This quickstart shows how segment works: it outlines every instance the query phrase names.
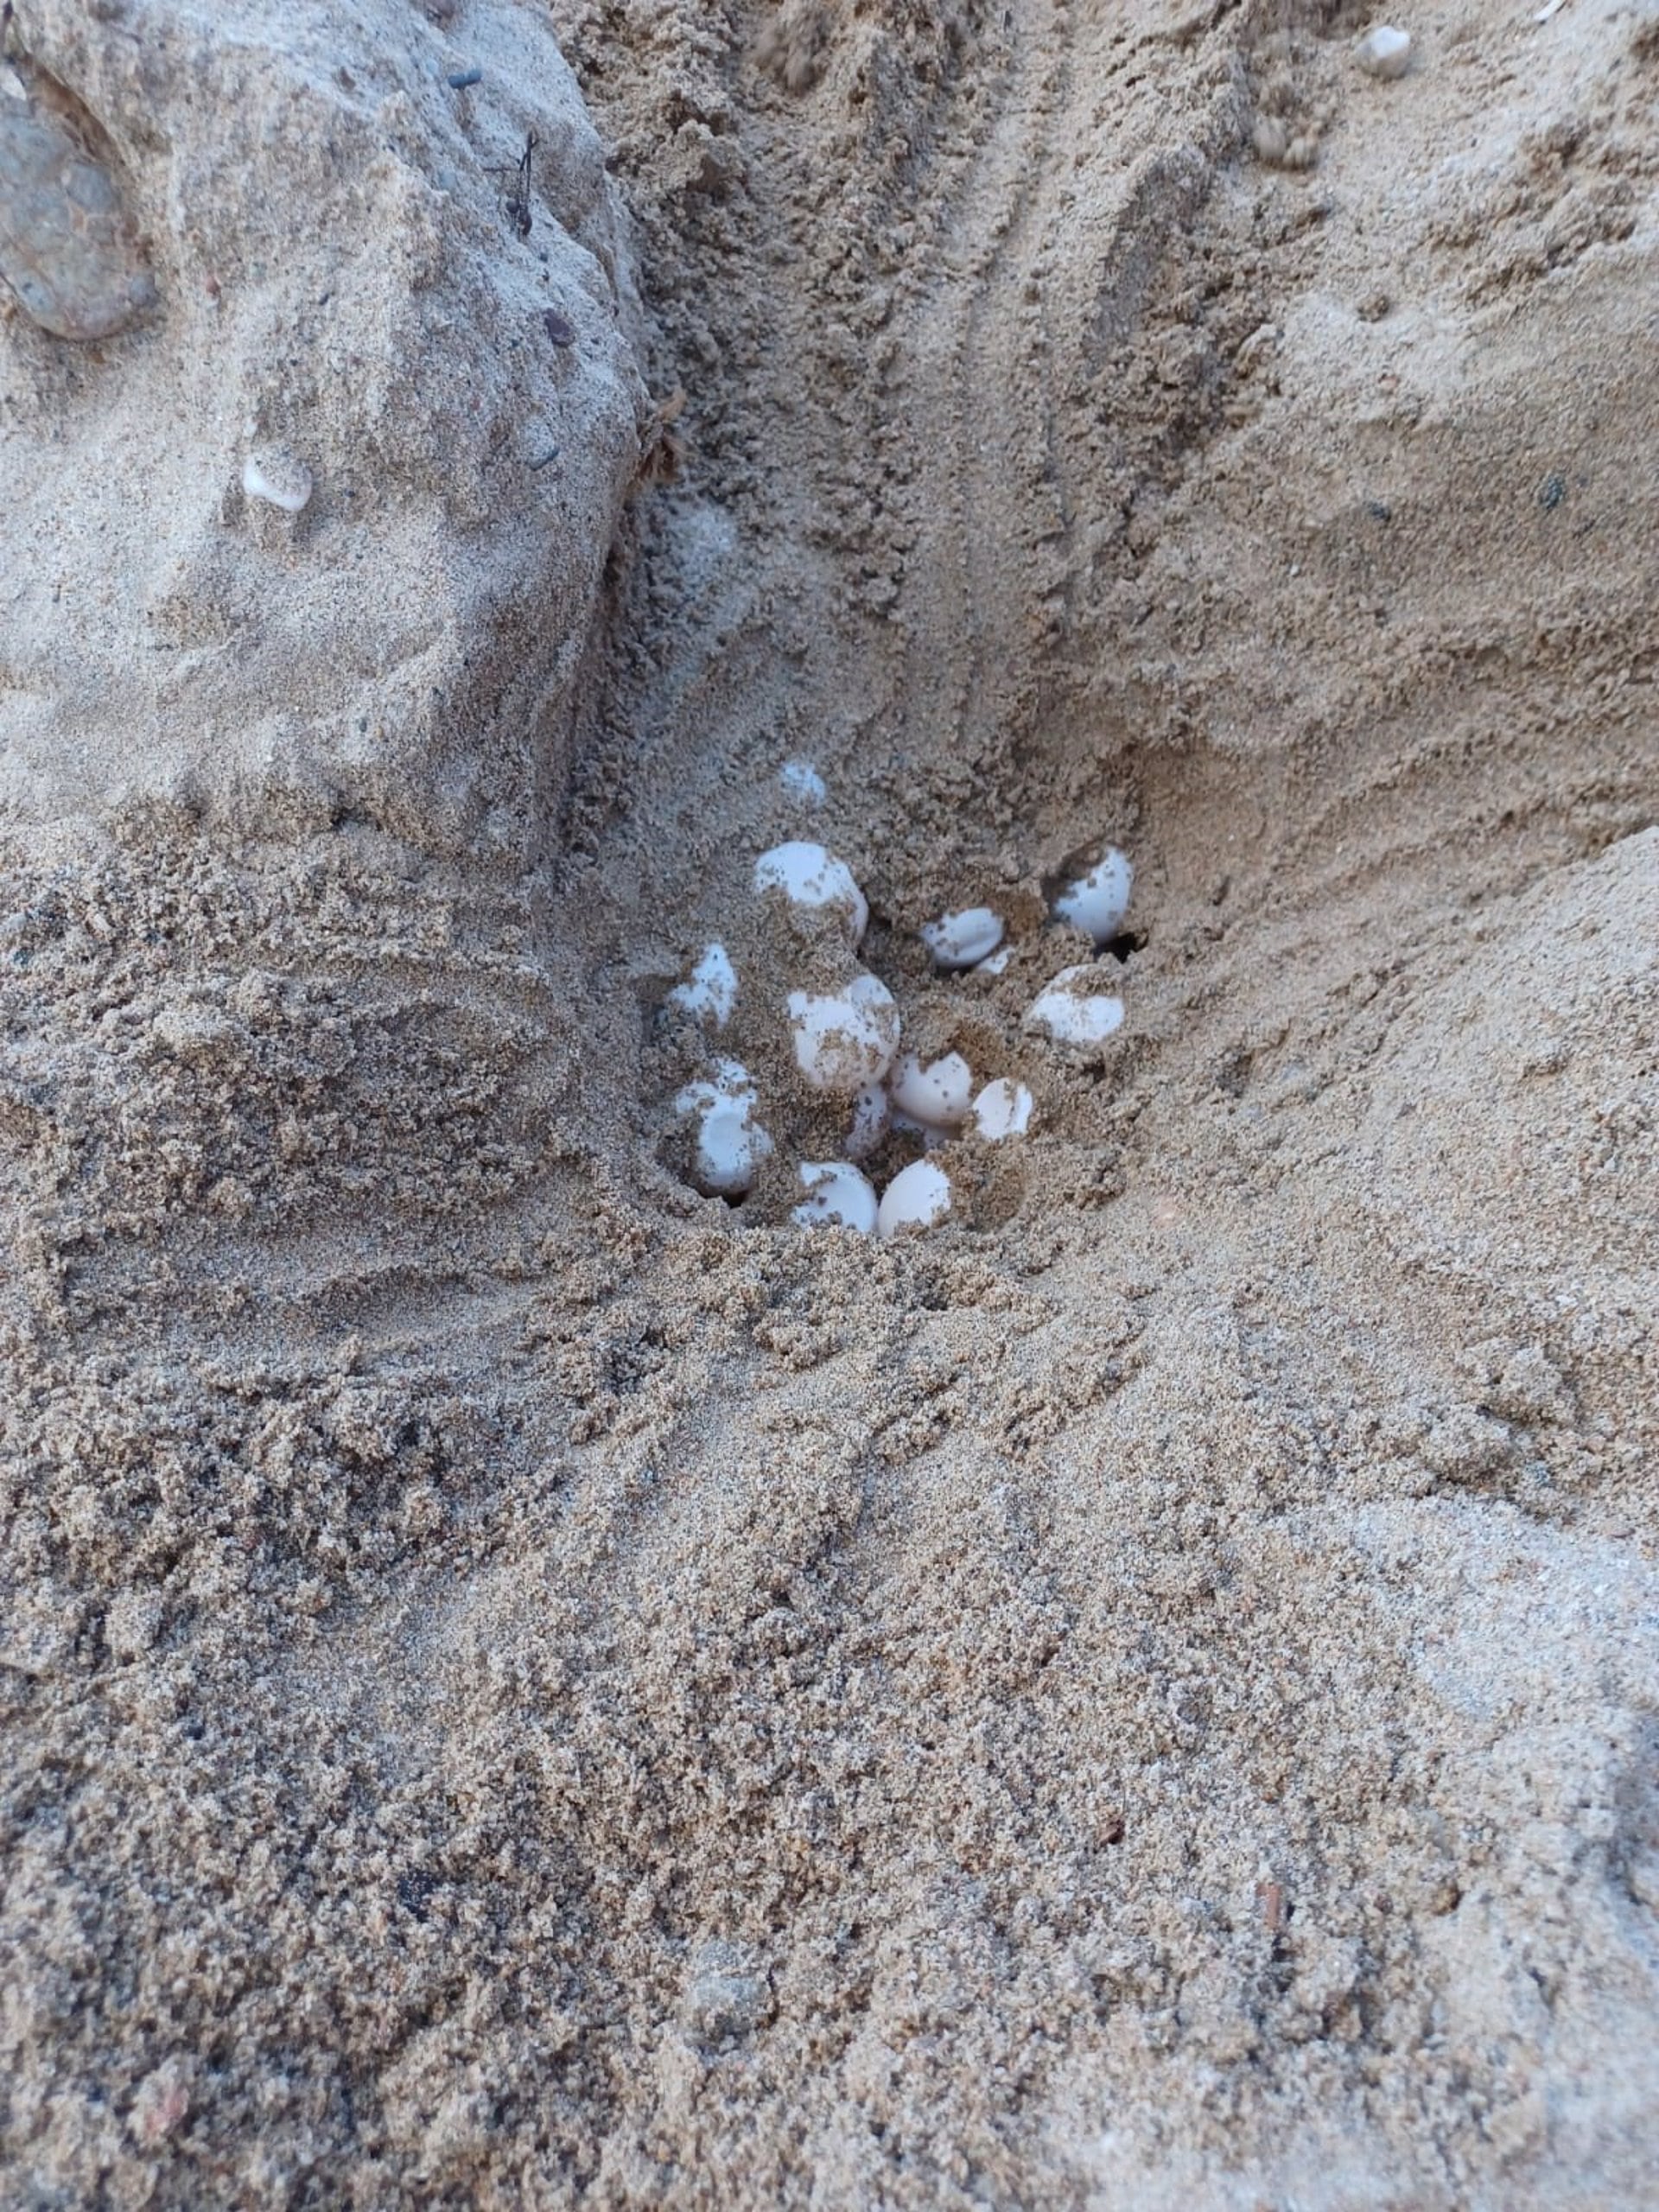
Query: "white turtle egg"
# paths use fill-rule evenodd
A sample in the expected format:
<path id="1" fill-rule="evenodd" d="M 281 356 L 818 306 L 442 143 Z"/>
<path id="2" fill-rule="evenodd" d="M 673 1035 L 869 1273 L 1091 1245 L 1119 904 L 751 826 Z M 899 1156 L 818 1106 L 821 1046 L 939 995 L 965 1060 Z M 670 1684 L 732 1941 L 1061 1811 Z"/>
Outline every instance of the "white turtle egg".
<path id="1" fill-rule="evenodd" d="M 899 1013 L 890 992 L 874 976 L 860 970 L 841 991 L 823 995 L 791 991 L 786 1001 L 798 1065 L 808 1084 L 815 1090 L 851 1097 L 865 1085 L 881 1080 L 897 1052 L 900 1032 Z"/>
<path id="2" fill-rule="evenodd" d="M 1003 922 L 992 909 L 975 907 L 947 914 L 921 928 L 919 934 L 939 969 L 958 970 L 972 968 L 995 952 L 1003 936 Z"/>
<path id="3" fill-rule="evenodd" d="M 1354 44 L 1355 59 L 1361 70 L 1375 78 L 1390 81 L 1402 77 L 1409 66 L 1412 41 L 1408 33 L 1389 25 L 1376 25 L 1366 31 Z"/>
<path id="4" fill-rule="evenodd" d="M 972 1121 L 976 1132 L 982 1140 L 994 1142 L 1027 1133 L 1033 1109 L 1033 1096 L 1025 1084 L 1007 1077 L 995 1080 L 982 1090 L 972 1104 Z"/>
<path id="5" fill-rule="evenodd" d="M 946 1129 L 957 1128 L 967 1118 L 972 1091 L 972 1074 L 967 1062 L 954 1052 L 925 1066 L 913 1053 L 901 1057 L 894 1065 L 888 1088 L 894 1109 L 926 1128 Z"/>
<path id="6" fill-rule="evenodd" d="M 1124 853 L 1112 847 L 1092 870 L 1067 887 L 1054 900 L 1054 913 L 1090 936 L 1097 947 L 1104 945 L 1119 930 L 1130 905 L 1133 869 Z"/>
<path id="7" fill-rule="evenodd" d="M 755 1089 L 747 1070 L 733 1060 L 717 1061 L 713 1078 L 693 1083 L 679 1092 L 674 1103 L 677 1114 L 700 1117 L 695 1171 L 697 1185 L 709 1194 L 739 1198 L 751 1188 L 760 1165 L 773 1151 L 771 1137 L 753 1119 Z"/>
<path id="8" fill-rule="evenodd" d="M 854 1098 L 851 1122 L 844 1146 L 849 1158 L 855 1160 L 866 1158 L 877 1148 L 887 1134 L 890 1124 L 890 1105 L 887 1092 L 878 1082 L 861 1084 Z"/>
<path id="9" fill-rule="evenodd" d="M 1125 1017 L 1122 999 L 1097 989 L 1097 971 L 1089 965 L 1079 965 L 1063 969 L 1033 1002 L 1025 1017 L 1026 1026 L 1043 1029 L 1058 1042 L 1087 1047 L 1103 1042 L 1121 1027 Z"/>
<path id="10" fill-rule="evenodd" d="M 791 1218 L 804 1228 L 823 1224 L 844 1225 L 867 1236 L 875 1230 L 879 1205 L 873 1185 L 855 1167 L 844 1162 L 802 1163 L 798 1173 L 809 1196 L 793 1210 Z"/>
<path id="11" fill-rule="evenodd" d="M 787 797 L 810 807 L 822 806 L 827 797 L 827 788 L 824 780 L 815 766 L 804 760 L 795 759 L 785 762 L 779 770 L 779 781 Z"/>
<path id="12" fill-rule="evenodd" d="M 314 486 L 312 474 L 306 465 L 284 448 L 269 446 L 250 453 L 244 462 L 241 480 L 245 495 L 296 516 L 310 500 Z"/>
<path id="13" fill-rule="evenodd" d="M 846 864 L 830 854 L 821 844 L 793 840 L 763 853 L 755 864 L 753 881 L 756 891 L 779 888 L 792 904 L 810 910 L 839 906 L 845 911 L 851 930 L 851 943 L 857 944 L 868 922 L 868 904 Z"/>
<path id="14" fill-rule="evenodd" d="M 692 969 L 690 979 L 669 992 L 666 1003 L 681 1008 L 700 1020 L 712 1016 L 716 1027 L 724 1027 L 734 1008 L 737 997 L 737 976 L 723 945 L 717 942 L 709 944 Z"/>
<path id="15" fill-rule="evenodd" d="M 949 1175 L 935 1161 L 922 1160 L 906 1166 L 889 1184 L 880 1202 L 877 1217 L 877 1231 L 883 1239 L 890 1238 L 908 1225 L 928 1227 L 941 1219 L 950 1211 L 952 1195 Z"/>

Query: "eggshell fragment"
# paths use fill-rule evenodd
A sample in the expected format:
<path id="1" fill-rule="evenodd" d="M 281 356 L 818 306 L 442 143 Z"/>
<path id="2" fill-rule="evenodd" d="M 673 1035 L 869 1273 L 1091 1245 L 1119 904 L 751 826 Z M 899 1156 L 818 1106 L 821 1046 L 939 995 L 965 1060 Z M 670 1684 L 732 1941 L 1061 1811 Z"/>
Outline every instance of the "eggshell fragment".
<path id="1" fill-rule="evenodd" d="M 714 1077 L 688 1085 L 675 1098 L 675 1111 L 681 1116 L 696 1115 L 700 1120 L 694 1173 L 698 1187 L 711 1196 L 741 1197 L 751 1188 L 760 1166 L 774 1150 L 770 1136 L 753 1118 L 756 1101 L 754 1087 L 747 1070 L 733 1060 L 716 1062 Z"/>
<path id="2" fill-rule="evenodd" d="M 1007 1077 L 995 1080 L 983 1088 L 974 1101 L 971 1116 L 974 1130 L 983 1141 L 994 1142 L 1027 1133 L 1033 1109 L 1033 1096 L 1025 1084 Z"/>
<path id="3" fill-rule="evenodd" d="M 1112 847 L 1092 869 L 1066 887 L 1054 900 L 1055 915 L 1089 935 L 1099 948 L 1118 932 L 1130 905 L 1134 870 L 1125 854 Z"/>
<path id="4" fill-rule="evenodd" d="M 961 970 L 972 968 L 995 952 L 1003 936 L 1003 922 L 991 908 L 975 907 L 947 914 L 921 928 L 919 935 L 941 969 Z"/>
<path id="5" fill-rule="evenodd" d="M 802 1163 L 798 1173 L 809 1195 L 792 1212 L 791 1218 L 800 1226 L 841 1225 L 868 1236 L 876 1229 L 879 1203 L 873 1185 L 856 1168 L 843 1162 Z"/>
<path id="6" fill-rule="evenodd" d="M 1058 1042 L 1082 1046 L 1101 1044 L 1122 1026 L 1124 1017 L 1123 1001 L 1097 988 L 1098 971 L 1087 964 L 1063 969 L 1033 1002 L 1025 1017 L 1026 1026 L 1044 1030 Z"/>
<path id="7" fill-rule="evenodd" d="M 867 1084 L 879 1082 L 886 1074 L 898 1049 L 900 1032 L 899 1013 L 890 992 L 874 976 L 861 970 L 840 992 L 824 995 L 792 991 L 785 1002 L 793 1033 L 796 1060 L 802 1074 L 812 1089 L 850 1098 Z"/>
<path id="8" fill-rule="evenodd" d="M 737 976 L 723 945 L 717 942 L 709 944 L 693 969 L 689 980 L 669 992 L 666 1003 L 679 1008 L 700 1020 L 712 1017 L 716 1027 L 724 1027 L 734 1008 L 737 997 Z"/>
<path id="9" fill-rule="evenodd" d="M 757 893 L 771 888 L 781 890 L 792 905 L 809 910 L 837 907 L 843 909 L 850 929 L 850 940 L 855 945 L 862 936 L 868 917 L 868 904 L 849 868 L 821 845 L 805 841 L 791 841 L 767 851 L 756 861 L 753 880 Z"/>
<path id="10" fill-rule="evenodd" d="M 310 499 L 314 487 L 311 472 L 302 461 L 283 448 L 272 447 L 251 452 L 243 463 L 242 486 L 246 497 L 273 505 L 291 515 L 301 513 Z"/>
<path id="11" fill-rule="evenodd" d="M 798 759 L 787 761 L 780 767 L 779 779 L 781 787 L 788 797 L 810 807 L 821 806 L 827 797 L 827 788 L 822 775 L 810 762 Z"/>
<path id="12" fill-rule="evenodd" d="M 955 1129 L 967 1118 L 972 1091 L 972 1074 L 967 1062 L 954 1052 L 925 1067 L 914 1054 L 904 1055 L 895 1063 L 888 1087 L 893 1107 L 926 1128 Z"/>
<path id="13" fill-rule="evenodd" d="M 878 1210 L 877 1230 L 882 1239 L 889 1239 L 906 1226 L 929 1227 L 942 1218 L 950 1209 L 952 1195 L 949 1175 L 934 1161 L 925 1160 L 914 1162 L 895 1176 L 882 1195 Z"/>

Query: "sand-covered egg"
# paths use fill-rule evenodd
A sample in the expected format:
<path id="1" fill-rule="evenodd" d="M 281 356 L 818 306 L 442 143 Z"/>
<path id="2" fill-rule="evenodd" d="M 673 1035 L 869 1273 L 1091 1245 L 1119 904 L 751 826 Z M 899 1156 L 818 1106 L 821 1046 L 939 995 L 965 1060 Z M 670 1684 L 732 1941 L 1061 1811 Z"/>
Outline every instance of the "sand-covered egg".
<path id="1" fill-rule="evenodd" d="M 766 851 L 756 861 L 753 877 L 755 892 L 780 891 L 792 906 L 810 912 L 838 908 L 846 918 L 851 944 L 856 945 L 868 920 L 868 904 L 848 866 L 819 844 L 807 841 L 791 841 Z"/>
<path id="2" fill-rule="evenodd" d="M 1354 56 L 1359 68 L 1366 73 L 1382 80 L 1395 80 L 1403 76 L 1410 66 L 1412 41 L 1408 33 L 1387 24 L 1372 26 L 1355 41 Z"/>
<path id="3" fill-rule="evenodd" d="M 897 1111 L 927 1129 L 947 1131 L 959 1128 L 968 1116 L 972 1096 L 972 1074 L 967 1061 L 953 1052 L 925 1065 L 913 1054 L 906 1054 L 895 1061 L 888 1084 L 889 1096 Z"/>
<path id="4" fill-rule="evenodd" d="M 978 906 L 949 913 L 921 927 L 919 934 L 938 968 L 947 970 L 963 970 L 975 967 L 994 953 L 1002 940 L 1004 925 L 1000 916 L 988 907 Z"/>
<path id="5" fill-rule="evenodd" d="M 849 1227 L 866 1236 L 876 1230 L 879 1201 L 873 1185 L 857 1168 L 845 1162 L 801 1163 L 798 1175 L 808 1196 L 793 1210 L 791 1219 L 800 1226 L 835 1225 Z"/>
<path id="6" fill-rule="evenodd" d="M 1089 935 L 1097 948 L 1105 945 L 1119 931 L 1129 908 L 1134 873 L 1128 857 L 1117 848 L 1110 848 L 1091 870 L 1066 886 L 1055 898 L 1052 909 L 1058 918 Z"/>
<path id="7" fill-rule="evenodd" d="M 1101 988 L 1099 974 L 1096 969 L 1086 964 L 1070 967 L 1053 978 L 1030 1006 L 1025 1017 L 1026 1026 L 1043 1031 L 1058 1042 L 1080 1047 L 1102 1044 L 1122 1027 L 1125 1012 L 1122 999 Z"/>
<path id="8" fill-rule="evenodd" d="M 250 452 L 244 462 L 241 479 L 244 493 L 250 499 L 266 504 L 294 516 L 303 511 L 313 493 L 314 480 L 308 466 L 285 448 L 268 446 Z"/>
<path id="9" fill-rule="evenodd" d="M 880 1198 L 877 1217 L 878 1234 L 884 1239 L 890 1238 L 907 1226 L 927 1227 L 944 1218 L 951 1207 L 952 1188 L 946 1171 L 935 1161 L 924 1160 L 912 1163 L 893 1178 Z"/>
<path id="10" fill-rule="evenodd" d="M 790 992 L 786 1003 L 798 1067 L 812 1090 L 852 1098 L 865 1086 L 882 1080 L 898 1051 L 900 1032 L 899 1012 L 890 991 L 873 975 L 861 970 L 841 989 L 829 993 Z"/>
<path id="11" fill-rule="evenodd" d="M 707 946 L 692 969 L 689 979 L 668 993 L 667 1003 L 701 1021 L 712 1020 L 716 1027 L 724 1027 L 736 1007 L 738 976 L 723 944 L 715 941 Z"/>
<path id="12" fill-rule="evenodd" d="M 877 1149 L 890 1129 L 891 1110 L 887 1091 L 878 1080 L 861 1084 L 854 1096 L 850 1120 L 843 1147 L 849 1160 L 864 1159 Z"/>
<path id="13" fill-rule="evenodd" d="M 756 1092 L 747 1070 L 734 1060 L 717 1061 L 712 1077 L 689 1084 L 675 1098 L 675 1112 L 681 1116 L 696 1116 L 698 1124 L 693 1175 L 698 1187 L 711 1196 L 741 1197 L 751 1188 L 760 1166 L 773 1152 L 772 1140 L 755 1120 Z"/>
<path id="14" fill-rule="evenodd" d="M 1006 1077 L 987 1084 L 974 1100 L 970 1117 L 973 1131 L 984 1141 L 994 1142 L 1027 1133 L 1033 1109 L 1033 1094 L 1024 1084 Z"/>

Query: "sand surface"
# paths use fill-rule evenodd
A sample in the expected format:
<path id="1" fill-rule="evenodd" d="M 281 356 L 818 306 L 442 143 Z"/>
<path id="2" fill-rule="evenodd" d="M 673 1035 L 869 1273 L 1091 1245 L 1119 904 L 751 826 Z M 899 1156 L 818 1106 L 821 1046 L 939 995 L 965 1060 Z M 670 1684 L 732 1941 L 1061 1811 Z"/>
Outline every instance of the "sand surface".
<path id="1" fill-rule="evenodd" d="M 1089 2212 L 1560 2212 L 1659 2203 L 1659 496 L 1653 367 L 1659 257 L 1659 17 L 1615 0 L 1409 2 L 1410 73 L 1382 84 L 1354 66 L 1359 11 L 1143 0 L 363 0 L 226 13 L 41 0 L 13 30 L 86 104 L 143 232 L 160 305 L 107 343 L 78 346 L 0 308 L 0 1178 L 7 1231 L 0 1281 L 0 2197 L 17 2207 L 1069 2207 Z M 779 1155 L 739 1209 L 686 1187 L 671 1103 L 695 1054 L 662 1003 L 709 938 L 758 962 L 753 856 L 798 834 L 843 855 L 870 900 L 866 957 L 905 1005 L 907 1039 L 1032 1086 L 1029 1137 L 953 1148 L 950 1221 L 886 1245 L 790 1225 L 793 1155 L 831 1135 L 794 1096 Z M 1113 840 L 1135 860 L 1119 1035 L 1090 1058 L 1033 1038 L 1022 1013 L 1080 942 L 1045 921 L 1053 880 Z M 312 456 L 318 498 L 294 527 L 238 504 L 241 442 L 278 435 Z M 914 931 L 944 908 L 983 903 L 1009 918 L 1002 974 L 937 976 Z M 495 166 L 543 142 L 528 240 Z M 551 302 L 575 342 L 515 352 Z M 816 810 L 779 784 L 797 757 L 825 779 Z M 761 1024 L 744 1049 L 786 1088 Z"/>

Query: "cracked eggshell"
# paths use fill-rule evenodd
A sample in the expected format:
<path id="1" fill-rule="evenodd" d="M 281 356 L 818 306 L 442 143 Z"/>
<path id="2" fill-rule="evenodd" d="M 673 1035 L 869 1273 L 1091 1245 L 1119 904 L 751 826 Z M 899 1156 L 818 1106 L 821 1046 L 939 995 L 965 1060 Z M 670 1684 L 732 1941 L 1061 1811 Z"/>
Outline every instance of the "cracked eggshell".
<path id="1" fill-rule="evenodd" d="M 752 1078 L 740 1063 L 723 1059 L 716 1064 L 714 1077 L 688 1084 L 674 1100 L 676 1114 L 700 1118 L 694 1172 L 697 1186 L 709 1195 L 741 1198 L 752 1187 L 760 1166 L 773 1152 L 772 1138 L 753 1118 L 756 1098 Z"/>
<path id="2" fill-rule="evenodd" d="M 799 1179 L 809 1195 L 793 1210 L 791 1218 L 801 1226 L 840 1225 L 868 1236 L 875 1230 L 878 1215 L 878 1199 L 872 1184 L 855 1167 L 844 1162 L 802 1163 L 798 1169 Z"/>
<path id="3" fill-rule="evenodd" d="M 914 1162 L 895 1176 L 882 1195 L 878 1210 L 877 1230 L 881 1238 L 888 1240 L 906 1226 L 928 1227 L 943 1219 L 950 1209 L 953 1193 L 947 1172 L 934 1161 L 925 1160 Z"/>
<path id="4" fill-rule="evenodd" d="M 805 841 L 792 841 L 767 850 L 755 863 L 753 883 L 757 893 L 771 889 L 780 890 L 791 905 L 810 911 L 839 907 L 849 924 L 851 944 L 858 944 L 869 918 L 868 904 L 849 868 L 821 845 Z"/>
<path id="5" fill-rule="evenodd" d="M 1125 854 L 1111 847 L 1094 868 L 1071 884 L 1055 898 L 1053 910 L 1057 917 L 1089 935 L 1098 949 L 1118 932 L 1129 908 L 1134 870 Z"/>
<path id="6" fill-rule="evenodd" d="M 284 448 L 267 447 L 251 452 L 244 461 L 241 481 L 245 496 L 295 516 L 302 512 L 312 496 L 315 483 L 309 467 Z"/>
<path id="7" fill-rule="evenodd" d="M 1122 999 L 1098 989 L 1098 972 L 1090 965 L 1069 967 L 1056 976 L 1032 1004 L 1024 1018 L 1026 1027 L 1043 1030 L 1058 1043 L 1081 1046 L 1098 1046 L 1122 1027 L 1125 1011 Z"/>
<path id="8" fill-rule="evenodd" d="M 968 1116 L 972 1092 L 972 1071 L 961 1055 L 952 1052 L 925 1066 L 914 1054 L 905 1054 L 895 1062 L 887 1088 L 894 1108 L 926 1128 L 946 1130 L 958 1128 Z"/>
<path id="9" fill-rule="evenodd" d="M 993 954 L 1002 939 L 1004 926 L 1001 917 L 989 908 L 981 906 L 949 913 L 922 927 L 918 933 L 939 969 L 955 971 L 973 968 Z"/>
<path id="10" fill-rule="evenodd" d="M 798 1065 L 804 1078 L 816 1090 L 851 1098 L 864 1086 L 881 1081 L 897 1052 L 900 1032 L 899 1013 L 890 992 L 874 976 L 861 970 L 838 992 L 819 995 L 799 990 L 790 992 L 786 1003 Z"/>
<path id="11" fill-rule="evenodd" d="M 669 991 L 666 1002 L 701 1020 L 712 1017 L 716 1027 L 724 1027 L 736 1006 L 738 985 L 736 973 L 723 945 L 716 941 L 708 945 L 691 971 L 689 980 Z"/>
<path id="12" fill-rule="evenodd" d="M 983 1141 L 993 1142 L 1025 1135 L 1029 1128 L 1034 1103 L 1032 1093 L 1025 1084 L 1007 1077 L 995 1080 L 983 1088 L 974 1101 L 971 1116 L 974 1130 Z"/>

